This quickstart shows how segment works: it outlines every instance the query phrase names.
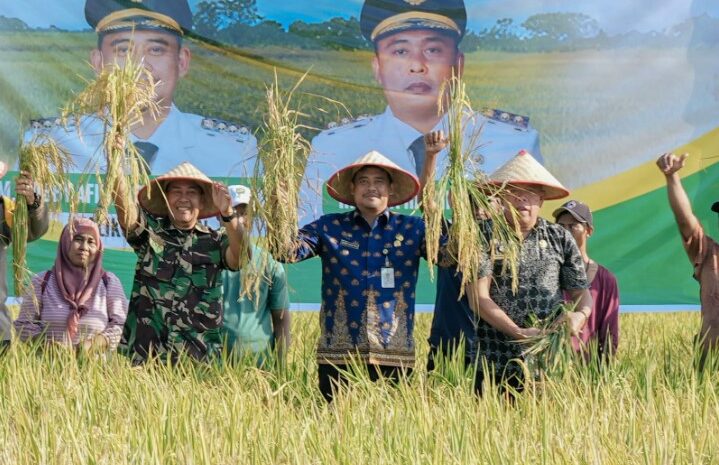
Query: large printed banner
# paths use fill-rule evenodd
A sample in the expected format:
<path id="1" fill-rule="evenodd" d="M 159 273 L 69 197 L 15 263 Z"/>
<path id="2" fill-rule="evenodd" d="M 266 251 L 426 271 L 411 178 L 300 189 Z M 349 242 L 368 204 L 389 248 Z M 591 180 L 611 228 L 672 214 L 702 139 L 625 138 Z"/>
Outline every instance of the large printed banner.
<path id="1" fill-rule="evenodd" d="M 458 50 L 423 30 L 402 36 L 389 34 L 372 44 L 363 35 L 362 0 L 345 1 L 191 0 L 192 28 L 172 66 L 148 59 L 174 105 L 165 119 L 149 132 L 135 135 L 138 148 L 145 150 L 154 176 L 187 159 L 212 177 L 229 183 L 246 183 L 253 170 L 265 105 L 265 90 L 277 74 L 282 86 L 289 90 L 305 72 L 310 72 L 294 98 L 305 115 L 303 133 L 314 145 L 301 207 L 303 220 L 349 208 L 328 197 L 322 184 L 333 171 L 375 148 L 408 170 L 418 170 L 414 141 L 423 133 L 443 124 L 429 124 L 440 84 L 453 68 L 461 70 L 477 113 L 470 126 L 480 133 L 476 156 L 482 170 L 491 172 L 523 148 L 533 153 L 573 192 L 571 197 L 588 203 L 595 213 L 595 230 L 589 242 L 590 255 L 618 275 L 622 304 L 698 304 L 698 290 L 665 196 L 664 179 L 653 163 L 662 152 L 672 151 L 691 154 L 682 175 L 696 213 L 709 232 L 716 235 L 716 215 L 709 210 L 719 194 L 719 3 L 710 0 L 544 1 L 466 0 L 467 25 Z M 78 171 L 72 181 L 83 186 L 86 212 L 92 212 L 98 197 L 95 180 L 79 176 L 81 171 L 101 159 L 102 124 L 88 116 L 78 124 L 83 136 L 61 126 L 58 111 L 93 75 L 98 54 L 112 53 L 85 20 L 85 0 L 26 0 L 22 2 L 0 2 L 0 158 L 15 164 L 20 139 L 38 132 L 50 133 L 73 153 Z M 315 259 L 288 267 L 293 302 L 319 307 L 320 262 Z M 104 225 L 105 266 L 118 275 L 129 290 L 136 258 L 125 246 L 117 226 Z M 28 246 L 29 264 L 35 272 L 52 266 L 60 229 L 66 216 L 59 216 L 49 234 Z M 433 304 L 435 286 L 423 269 L 417 291 L 418 304 Z M 0 194 L 13 196 L 12 172 L 0 181 Z M 160 57 L 167 44 L 155 44 L 145 50 L 146 57 Z M 391 2 L 407 8 L 436 0 L 398 0 Z M 547 218 L 558 203 L 546 203 L 544 213 Z M 406 205 L 401 212 L 413 213 L 413 205 Z"/>

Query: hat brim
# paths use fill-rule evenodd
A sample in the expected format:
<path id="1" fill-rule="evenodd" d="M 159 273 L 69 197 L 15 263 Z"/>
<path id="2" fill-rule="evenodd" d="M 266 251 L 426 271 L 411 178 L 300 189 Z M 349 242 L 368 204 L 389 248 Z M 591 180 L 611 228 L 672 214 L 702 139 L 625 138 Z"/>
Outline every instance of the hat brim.
<path id="1" fill-rule="evenodd" d="M 156 216 L 164 216 L 171 217 L 171 212 L 166 197 L 166 188 L 169 183 L 175 181 L 188 181 L 198 185 L 201 189 L 203 194 L 203 202 L 198 215 L 198 219 L 203 219 L 219 215 L 219 211 L 214 204 L 212 194 L 212 183 L 204 180 L 193 177 L 175 176 L 165 177 L 160 176 L 150 182 L 148 191 L 148 186 L 144 186 L 138 193 L 138 200 L 143 209 Z"/>
<path id="2" fill-rule="evenodd" d="M 356 206 L 351 190 L 351 186 L 354 176 L 360 169 L 368 167 L 375 167 L 385 170 L 390 174 L 392 187 L 392 194 L 389 199 L 387 207 L 391 207 L 404 204 L 413 199 L 419 191 L 420 187 L 420 183 L 416 176 L 400 168 L 379 163 L 363 163 L 349 165 L 333 174 L 326 184 L 328 194 L 336 200 L 349 205 Z"/>
<path id="3" fill-rule="evenodd" d="M 391 26 L 386 28 L 374 36 L 371 41 L 376 42 L 383 39 L 400 32 L 420 30 L 429 30 L 448 35 L 458 42 L 460 42 L 462 38 L 461 32 L 455 28 L 441 22 L 424 20 L 406 20 L 408 21 L 399 22 Z"/>
<path id="4" fill-rule="evenodd" d="M 491 180 L 490 183 L 498 186 L 511 185 L 517 186 L 536 187 L 541 188 L 544 193 L 544 200 L 555 200 L 567 197 L 571 194 L 568 190 L 555 185 L 532 181 L 503 181 Z"/>

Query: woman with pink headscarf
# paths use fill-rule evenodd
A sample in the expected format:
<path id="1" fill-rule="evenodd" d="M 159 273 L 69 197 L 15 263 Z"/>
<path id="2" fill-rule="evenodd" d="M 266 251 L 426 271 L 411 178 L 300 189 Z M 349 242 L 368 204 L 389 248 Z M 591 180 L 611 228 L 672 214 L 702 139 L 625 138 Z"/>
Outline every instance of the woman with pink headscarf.
<path id="1" fill-rule="evenodd" d="M 102 264 L 103 248 L 97 224 L 88 219 L 78 218 L 64 227 L 58 246 L 58 251 L 53 268 L 34 277 L 30 288 L 24 297 L 19 316 L 15 322 L 15 328 L 20 340 L 27 341 L 41 338 L 48 342 L 94 350 L 115 350 L 120 339 L 127 312 L 127 301 L 120 281 L 114 274 L 104 270 Z"/>

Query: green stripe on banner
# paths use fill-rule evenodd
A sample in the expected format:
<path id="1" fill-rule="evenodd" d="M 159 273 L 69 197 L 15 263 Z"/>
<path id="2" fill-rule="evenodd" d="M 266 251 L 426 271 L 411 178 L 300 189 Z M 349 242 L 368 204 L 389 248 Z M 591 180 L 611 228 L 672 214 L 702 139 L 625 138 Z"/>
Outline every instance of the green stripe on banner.
<path id="1" fill-rule="evenodd" d="M 662 188 L 641 196 L 599 211 L 594 214 L 595 234 L 589 239 L 589 251 L 591 256 L 616 274 L 619 282 L 621 301 L 623 305 L 680 304 L 699 304 L 699 285 L 692 277 L 693 268 L 684 251 L 681 238 L 668 202 L 666 188 Z M 717 215 L 710 211 L 711 204 L 716 201 L 719 193 L 719 165 L 715 164 L 682 180 L 691 200 L 695 213 L 704 226 L 707 233 L 717 238 Z"/>

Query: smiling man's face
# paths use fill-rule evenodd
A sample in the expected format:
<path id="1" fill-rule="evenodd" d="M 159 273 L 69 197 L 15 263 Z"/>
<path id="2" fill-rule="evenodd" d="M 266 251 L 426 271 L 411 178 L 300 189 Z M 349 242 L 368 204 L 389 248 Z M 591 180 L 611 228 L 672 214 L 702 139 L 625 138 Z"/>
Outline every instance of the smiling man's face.
<path id="1" fill-rule="evenodd" d="M 360 212 L 370 211 L 379 213 L 386 209 L 392 192 L 392 183 L 389 174 L 385 170 L 372 166 L 368 166 L 358 171 L 354 177 L 351 186 L 351 191 L 356 205 Z"/>
<path id="2" fill-rule="evenodd" d="M 442 84 L 452 76 L 453 68 L 458 74 L 461 70 L 462 55 L 457 49 L 455 40 L 449 36 L 435 31 L 422 29 L 398 32 L 376 41 L 376 54 L 373 60 L 373 68 L 375 79 L 383 87 L 386 99 L 391 108 L 400 108 L 425 112 L 429 109 L 436 111 L 437 101 Z"/>

